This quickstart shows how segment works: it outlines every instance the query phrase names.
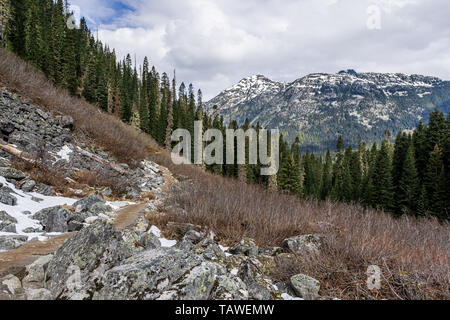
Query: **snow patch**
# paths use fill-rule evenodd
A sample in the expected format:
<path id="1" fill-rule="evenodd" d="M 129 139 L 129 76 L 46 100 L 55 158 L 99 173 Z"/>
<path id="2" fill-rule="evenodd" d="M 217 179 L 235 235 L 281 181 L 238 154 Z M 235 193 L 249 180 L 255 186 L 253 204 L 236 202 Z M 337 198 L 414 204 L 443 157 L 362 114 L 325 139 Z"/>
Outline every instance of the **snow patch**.
<path id="1" fill-rule="evenodd" d="M 172 240 L 166 239 L 161 236 L 161 230 L 157 227 L 153 225 L 151 227 L 148 232 L 151 233 L 157 237 L 158 237 L 162 247 L 169 247 L 169 248 L 174 246 L 178 243 L 177 242 L 176 240 Z"/>
<path id="2" fill-rule="evenodd" d="M 8 183 L 4 177 L 0 177 L 0 183 L 14 190 L 13 196 L 17 197 L 17 205 L 11 206 L 0 203 L 0 211 L 4 211 L 17 220 L 16 229 L 17 233 L 12 233 L 0 232 L 0 235 L 21 235 L 28 236 L 28 240 L 38 237 L 40 241 L 49 239 L 46 235 L 58 235 L 61 233 L 47 233 L 43 232 L 31 233 L 25 233 L 24 230 L 28 228 L 35 228 L 41 230 L 43 226 L 36 220 L 34 220 L 30 217 L 40 210 L 52 207 L 66 205 L 70 206 L 79 199 L 60 197 L 46 196 L 36 193 L 26 193 L 19 189 L 15 188 L 14 184 Z M 32 201 L 33 197 L 41 200 L 40 202 Z M 23 214 L 27 211 L 32 214 Z"/>
<path id="3" fill-rule="evenodd" d="M 304 299 L 296 297 L 294 297 L 286 293 L 282 293 L 281 296 L 282 299 L 285 300 L 304 300 Z"/>
<path id="4" fill-rule="evenodd" d="M 62 160 L 64 160 L 68 162 L 70 161 L 70 155 L 71 155 L 73 151 L 69 146 L 65 145 L 64 145 L 58 153 L 56 153 L 56 157 L 57 156 Z"/>

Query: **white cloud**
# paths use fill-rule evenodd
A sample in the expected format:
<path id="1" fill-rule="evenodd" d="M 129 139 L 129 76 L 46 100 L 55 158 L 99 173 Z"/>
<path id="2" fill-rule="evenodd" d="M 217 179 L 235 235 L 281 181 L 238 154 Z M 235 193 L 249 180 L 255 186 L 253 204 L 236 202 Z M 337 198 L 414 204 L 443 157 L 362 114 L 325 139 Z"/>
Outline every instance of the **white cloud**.
<path id="1" fill-rule="evenodd" d="M 263 74 L 276 80 L 290 81 L 312 72 L 336 72 L 345 68 L 353 68 L 359 71 L 368 71 L 418 73 L 450 79 L 450 27 L 448 20 L 450 10 L 446 0 L 427 1 L 423 0 L 287 0 L 192 0 L 176 1 L 136 0 L 122 1 L 135 11 L 117 11 L 119 1 L 93 0 L 72 0 L 71 2 L 81 7 L 83 13 L 100 22 L 99 37 L 122 55 L 129 52 L 136 55 L 140 62 L 146 54 L 159 71 L 171 73 L 176 67 L 179 81 L 191 82 L 203 90 L 205 99 L 211 98 L 220 91 L 244 77 L 254 74 Z M 367 9 L 369 5 L 380 6 L 380 30 L 369 30 L 365 24 L 368 18 Z"/>

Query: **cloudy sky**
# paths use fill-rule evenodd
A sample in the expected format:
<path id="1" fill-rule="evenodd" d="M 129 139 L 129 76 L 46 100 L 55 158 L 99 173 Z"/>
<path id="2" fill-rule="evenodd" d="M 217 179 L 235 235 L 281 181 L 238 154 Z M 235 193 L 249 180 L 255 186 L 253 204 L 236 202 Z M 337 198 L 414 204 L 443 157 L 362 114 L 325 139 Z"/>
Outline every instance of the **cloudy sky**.
<path id="1" fill-rule="evenodd" d="M 245 77 L 256 74 L 262 74 L 277 81 L 292 81 L 307 74 L 317 72 L 335 73 L 343 69 L 351 68 L 360 71 L 416 73 L 437 76 L 450 81 L 450 6 L 447 0 L 163 0 L 71 0 L 70 4 L 80 6 L 81 15 L 87 17 L 90 27 L 94 30 L 98 28 L 100 39 L 115 49 L 120 57 L 128 53 L 136 54 L 139 63 L 146 55 L 160 72 L 171 73 L 176 68 L 178 81 L 192 82 L 196 88 L 201 88 L 206 100 Z"/>

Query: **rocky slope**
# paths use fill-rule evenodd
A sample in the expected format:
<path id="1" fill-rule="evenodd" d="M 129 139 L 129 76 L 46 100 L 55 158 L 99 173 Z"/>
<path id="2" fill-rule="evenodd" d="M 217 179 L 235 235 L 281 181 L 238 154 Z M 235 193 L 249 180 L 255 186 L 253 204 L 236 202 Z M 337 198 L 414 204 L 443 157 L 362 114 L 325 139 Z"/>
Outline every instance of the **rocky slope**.
<path id="1" fill-rule="evenodd" d="M 166 239 L 158 228 L 150 224 L 148 214 L 164 215 L 159 206 L 165 200 L 168 181 L 178 183 L 167 169 L 147 160 L 133 168 L 116 160 L 87 137 L 73 131 L 75 125 L 70 117 L 51 113 L 31 104 L 24 98 L 2 89 L 0 95 L 0 299 L 28 300 L 79 299 L 107 300 L 128 299 L 138 300 L 231 299 L 319 299 L 320 282 L 303 274 L 295 275 L 288 283 L 273 283 L 270 277 L 277 257 L 303 254 L 321 249 L 321 235 L 301 236 L 285 240 L 283 248 L 258 247 L 253 239 L 244 239 L 231 248 L 222 247 L 212 230 L 198 226 L 180 223 L 168 223 L 167 227 L 176 239 Z M 126 183 L 119 200 L 109 186 L 83 184 L 76 181 L 78 173 L 87 171 L 110 177 L 115 183 Z M 36 168 L 52 170 L 65 183 L 52 186 L 32 178 Z M 16 167 L 24 158 L 33 165 L 26 170 Z M 57 192 L 66 183 L 64 190 L 73 195 L 65 196 Z"/>
<path id="2" fill-rule="evenodd" d="M 260 75 L 243 79 L 236 85 L 224 91 L 205 105 L 212 113 L 217 105 L 217 111 L 227 122 L 234 120 L 241 124 L 248 118 L 252 124 L 260 124 L 268 128 L 278 128 L 289 134 L 289 140 L 293 141 L 298 134 L 305 149 L 320 151 L 329 147 L 334 147 L 339 134 L 344 135 L 346 141 L 356 144 L 358 136 L 369 142 L 379 140 L 386 130 L 395 131 L 414 128 L 420 119 L 426 119 L 431 111 L 436 108 L 446 113 L 450 112 L 450 82 L 431 77 L 416 75 L 372 73 L 357 73 L 353 69 L 333 74 L 311 74 L 290 83 L 279 83 Z"/>

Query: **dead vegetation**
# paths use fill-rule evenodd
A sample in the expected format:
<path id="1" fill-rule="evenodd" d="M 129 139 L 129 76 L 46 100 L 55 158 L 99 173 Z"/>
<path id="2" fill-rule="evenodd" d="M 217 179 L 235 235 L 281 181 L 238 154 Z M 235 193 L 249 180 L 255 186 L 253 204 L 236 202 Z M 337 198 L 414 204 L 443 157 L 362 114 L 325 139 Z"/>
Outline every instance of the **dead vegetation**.
<path id="1" fill-rule="evenodd" d="M 245 236 L 255 239 L 260 246 L 280 246 L 283 239 L 300 234 L 319 233 L 325 235 L 325 244 L 319 254 L 301 257 L 290 255 L 277 259 L 277 268 L 273 276 L 274 280 L 285 281 L 295 274 L 304 273 L 316 278 L 321 282 L 321 294 L 327 297 L 346 299 L 449 299 L 450 295 L 448 290 L 449 278 L 449 223 L 440 223 L 434 219 L 417 219 L 406 216 L 398 219 L 379 211 L 365 209 L 361 206 L 317 201 L 300 201 L 296 198 L 269 191 L 261 187 L 244 185 L 236 181 L 206 174 L 195 174 L 195 179 L 186 181 L 172 191 L 172 197 L 166 204 L 164 221 L 185 222 L 208 227 L 214 230 L 224 243 L 233 244 Z M 382 271 L 382 289 L 373 291 L 368 290 L 366 283 L 368 276 L 366 272 L 369 265 L 378 265 Z"/>
<path id="2" fill-rule="evenodd" d="M 134 165 L 143 159 L 149 151 L 153 152 L 157 150 L 157 144 L 147 135 L 132 127 L 125 124 L 114 116 L 104 112 L 80 98 L 71 96 L 68 91 L 55 86 L 46 78 L 44 74 L 12 53 L 0 47 L 0 82 L 12 91 L 25 96 L 34 104 L 53 112 L 71 116 L 74 120 L 76 133 L 86 136 L 100 144 L 107 151 L 113 154 L 119 161 Z"/>

